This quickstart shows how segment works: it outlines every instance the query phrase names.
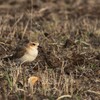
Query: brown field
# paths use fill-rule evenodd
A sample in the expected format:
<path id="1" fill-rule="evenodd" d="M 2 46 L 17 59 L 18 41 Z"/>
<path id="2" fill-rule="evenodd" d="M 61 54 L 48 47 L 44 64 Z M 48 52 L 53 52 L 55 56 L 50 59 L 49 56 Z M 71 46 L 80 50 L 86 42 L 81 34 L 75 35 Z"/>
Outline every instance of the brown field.
<path id="1" fill-rule="evenodd" d="M 100 0 L 0 0 L 0 100 L 100 100 Z M 15 49 L 17 45 L 22 44 L 28 41 L 39 41 L 41 48 L 39 51 L 39 55 L 34 62 L 21 65 L 16 64 L 14 61 L 4 61 L 3 59 L 5 56 L 13 54 Z M 36 76 L 40 79 L 32 86 L 29 86 L 28 82 L 28 78 L 32 76 Z"/>

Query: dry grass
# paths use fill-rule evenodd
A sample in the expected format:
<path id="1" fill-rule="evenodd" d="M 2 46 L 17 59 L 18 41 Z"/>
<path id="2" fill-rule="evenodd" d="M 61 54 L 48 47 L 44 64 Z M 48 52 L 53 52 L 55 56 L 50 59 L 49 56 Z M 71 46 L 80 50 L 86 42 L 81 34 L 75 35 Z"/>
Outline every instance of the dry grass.
<path id="1" fill-rule="evenodd" d="M 0 20 L 0 100 L 16 100 L 31 100 L 77 100 L 99 100 L 100 96 L 100 85 L 99 87 L 100 81 L 100 19 L 99 17 L 100 13 L 99 8 L 100 1 L 96 0 L 96 2 L 88 0 L 63 0 L 59 1 L 53 0 L 32 0 L 28 1 L 20 0 L 8 0 L 6 3 L 2 0 L 0 3 L 0 15 L 1 13 Z M 16 46 L 24 43 L 28 41 L 38 41 L 42 47 L 39 51 L 38 57 L 35 61 L 30 64 L 19 65 L 14 62 L 10 61 L 6 62 L 2 58 L 13 53 Z M 29 87 L 28 80 L 29 76 L 36 76 L 40 78 L 32 88 Z"/>

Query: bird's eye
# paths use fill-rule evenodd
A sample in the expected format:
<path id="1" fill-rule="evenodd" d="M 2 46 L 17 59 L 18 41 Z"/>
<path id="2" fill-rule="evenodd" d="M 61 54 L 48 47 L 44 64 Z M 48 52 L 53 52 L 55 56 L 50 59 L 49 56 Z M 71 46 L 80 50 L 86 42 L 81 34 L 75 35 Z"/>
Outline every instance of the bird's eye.
<path id="1" fill-rule="evenodd" d="M 35 43 L 32 43 L 33 46 L 35 46 Z"/>

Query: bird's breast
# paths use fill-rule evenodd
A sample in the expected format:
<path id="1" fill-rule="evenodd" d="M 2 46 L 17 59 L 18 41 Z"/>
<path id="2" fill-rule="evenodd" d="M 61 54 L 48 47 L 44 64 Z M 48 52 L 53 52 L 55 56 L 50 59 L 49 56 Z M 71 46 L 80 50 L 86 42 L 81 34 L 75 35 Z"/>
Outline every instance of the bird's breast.
<path id="1" fill-rule="evenodd" d="M 38 54 L 38 50 L 34 49 L 36 50 L 29 50 L 20 58 L 21 62 L 33 62 L 31 61 L 35 60 L 35 58 L 36 58 Z"/>

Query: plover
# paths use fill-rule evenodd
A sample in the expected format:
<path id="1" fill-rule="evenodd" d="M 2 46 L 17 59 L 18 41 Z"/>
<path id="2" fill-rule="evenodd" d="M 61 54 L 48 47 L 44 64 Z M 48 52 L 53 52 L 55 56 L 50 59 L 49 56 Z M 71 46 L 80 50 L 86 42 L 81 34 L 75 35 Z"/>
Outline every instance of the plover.
<path id="1" fill-rule="evenodd" d="M 35 60 L 38 54 L 38 47 L 40 47 L 38 42 L 31 42 L 27 43 L 25 46 L 19 47 L 17 47 L 14 54 L 11 56 L 5 57 L 4 60 L 16 60 L 21 62 L 22 63 L 27 62 L 31 62 Z"/>

